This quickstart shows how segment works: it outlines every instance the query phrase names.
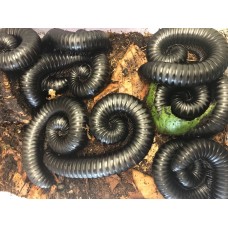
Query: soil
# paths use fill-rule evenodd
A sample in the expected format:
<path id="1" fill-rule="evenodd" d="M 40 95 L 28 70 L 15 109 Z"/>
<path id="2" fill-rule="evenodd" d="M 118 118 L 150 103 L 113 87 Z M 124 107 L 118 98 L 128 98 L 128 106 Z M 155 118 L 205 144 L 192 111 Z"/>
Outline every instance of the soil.
<path id="1" fill-rule="evenodd" d="M 151 174 L 153 158 L 158 148 L 170 138 L 167 136 L 161 135 L 155 132 L 154 142 L 152 147 L 148 154 L 139 164 L 125 172 L 108 177 L 95 179 L 73 179 L 56 176 L 56 184 L 49 189 L 42 189 L 32 184 L 27 177 L 21 162 L 21 155 L 24 129 L 31 119 L 32 111 L 26 104 L 20 89 L 19 79 L 21 72 L 17 72 L 13 74 L 0 72 L 0 191 L 5 191 L 10 192 L 20 197 L 41 199 L 52 198 L 76 199 L 81 198 L 85 199 L 92 198 L 104 199 L 105 198 L 127 199 L 146 198 L 163 198 L 156 188 Z M 109 54 L 112 72 L 112 82 L 99 95 L 92 99 L 85 102 L 89 111 L 99 99 L 109 93 L 116 92 L 123 92 L 131 94 L 143 100 L 148 92 L 148 85 L 141 81 L 137 73 L 139 66 L 146 62 L 145 52 L 148 36 L 135 32 L 129 33 L 110 33 L 110 37 L 112 44 L 112 50 Z M 108 153 L 121 145 L 114 145 L 108 146 L 100 143 L 88 132 L 88 145 L 79 152 L 79 155 L 93 156 L 97 154 Z M 228 146 L 228 125 L 224 131 L 215 136 L 214 140 L 225 146 Z"/>

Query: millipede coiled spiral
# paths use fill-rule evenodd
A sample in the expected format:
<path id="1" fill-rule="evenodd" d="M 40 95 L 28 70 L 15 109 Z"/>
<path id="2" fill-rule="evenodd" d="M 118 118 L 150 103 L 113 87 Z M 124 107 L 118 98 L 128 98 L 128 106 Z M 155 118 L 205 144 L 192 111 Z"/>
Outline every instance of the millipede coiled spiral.
<path id="1" fill-rule="evenodd" d="M 93 97 L 99 93 L 107 84 L 110 80 L 109 64 L 107 56 L 104 54 L 100 54 L 96 55 L 86 64 L 74 67 L 71 71 L 69 77 L 69 89 L 72 93 L 74 96 L 82 98 L 89 98 Z"/>
<path id="2" fill-rule="evenodd" d="M 201 115 L 208 107 L 210 103 L 210 95 L 209 88 L 205 85 L 188 88 L 177 88 L 169 86 L 164 85 L 160 85 L 157 89 L 155 100 L 155 105 L 158 111 L 159 112 L 160 112 L 163 106 L 171 106 L 172 113 L 178 117 L 183 119 L 190 120 L 191 120 Z"/>
<path id="3" fill-rule="evenodd" d="M 43 93 L 42 84 L 42 80 L 44 80 L 46 76 L 48 78 L 48 74 L 68 67 L 72 66 L 75 64 L 84 63 L 82 62 L 87 61 L 88 57 L 81 56 L 79 55 L 57 54 L 47 54 L 42 56 L 36 64 L 31 68 L 23 75 L 22 74 L 21 84 L 21 88 L 25 96 L 27 101 L 31 106 L 36 108 L 40 106 L 45 100 L 45 94 Z M 62 84 L 65 81 L 60 81 L 62 86 Z"/>
<path id="4" fill-rule="evenodd" d="M 175 87 L 157 84 L 156 89 L 151 89 L 150 94 L 147 99 L 147 103 L 151 108 L 152 116 L 159 132 L 161 133 L 173 135 L 196 136 L 210 136 L 222 131 L 228 122 L 228 77 L 225 75 L 215 82 L 208 84 L 192 87 Z M 154 100 L 149 96 L 154 95 Z"/>
<path id="5" fill-rule="evenodd" d="M 196 139 L 188 141 L 172 140 L 162 145 L 155 155 L 152 167 L 152 171 L 155 182 L 160 192 L 165 198 L 176 199 L 202 199 L 215 198 L 228 199 L 228 151 L 221 145 L 209 139 Z"/>
<path id="6" fill-rule="evenodd" d="M 187 135 L 192 136 L 198 135 L 199 136 L 203 136 L 212 135 L 217 133 L 223 131 L 226 124 L 228 124 L 228 76 L 224 74 L 224 76 L 220 78 L 215 82 L 213 87 L 211 87 L 215 89 L 213 91 L 215 94 L 215 99 L 216 103 L 215 107 L 212 112 L 208 117 L 206 121 L 204 121 L 188 132 Z"/>
<path id="7" fill-rule="evenodd" d="M 45 77 L 42 81 L 41 86 L 43 91 L 48 91 L 50 88 L 58 92 L 65 91 L 68 87 L 73 96 L 82 98 L 87 99 L 93 97 L 103 90 L 110 80 L 110 76 L 108 57 L 104 54 L 99 54 L 80 63 L 76 64 L 68 69 L 64 72 L 59 71 L 58 73 L 59 77 L 55 75 L 56 76 L 51 76 Z M 60 75 L 62 74 L 66 77 Z"/>
<path id="8" fill-rule="evenodd" d="M 59 154 L 68 154 L 81 147 L 85 143 L 86 137 L 86 133 L 85 129 L 86 125 L 86 118 L 85 111 L 81 104 L 71 98 L 65 97 L 61 97 L 45 104 L 33 118 L 27 128 L 24 135 L 22 159 L 23 166 L 29 178 L 34 184 L 43 188 L 50 187 L 54 182 L 54 178 L 50 171 L 45 166 L 43 163 L 43 156 L 45 148 L 44 143 L 46 140 L 48 147 L 54 150 Z M 45 134 L 45 128 L 47 129 Z"/>
<path id="9" fill-rule="evenodd" d="M 147 50 L 147 56 L 148 62 L 142 65 L 139 69 L 139 75 L 150 81 L 177 86 L 187 86 L 198 85 L 210 82 L 219 78 L 225 71 L 228 65 L 228 45 L 224 37 L 219 32 L 214 29 L 205 29 L 201 28 L 197 29 L 186 29 L 171 28 L 169 29 L 161 29 L 155 34 L 152 37 L 148 43 Z M 191 45 L 194 53 L 198 46 L 200 50 L 199 53 L 200 61 L 190 64 L 186 62 L 183 63 L 186 53 L 185 49 L 189 48 L 191 51 Z"/>
<path id="10" fill-rule="evenodd" d="M 5 28 L 0 30 L 0 69 L 6 71 L 10 71 L 23 70 L 28 67 L 32 66 L 38 59 L 41 51 L 41 40 L 37 33 L 33 29 L 27 28 Z"/>

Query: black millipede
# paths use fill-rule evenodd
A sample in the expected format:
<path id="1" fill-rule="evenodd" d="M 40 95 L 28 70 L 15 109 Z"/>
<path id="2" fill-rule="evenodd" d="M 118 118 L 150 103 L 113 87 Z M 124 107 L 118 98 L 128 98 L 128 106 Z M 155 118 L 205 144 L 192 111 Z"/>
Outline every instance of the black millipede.
<path id="1" fill-rule="evenodd" d="M 228 151 L 221 145 L 209 139 L 195 139 L 187 142 L 178 140 L 172 140 L 162 145 L 155 155 L 152 167 L 152 173 L 158 189 L 165 198 L 174 199 L 206 199 L 213 198 L 228 199 Z"/>
<path id="2" fill-rule="evenodd" d="M 74 178 L 94 178 L 106 176 L 124 171 L 141 161 L 147 154 L 152 144 L 154 135 L 151 117 L 148 111 L 140 100 L 132 96 L 125 94 L 110 94 L 98 101 L 92 110 L 89 119 L 89 126 L 96 139 L 106 144 L 115 143 L 126 140 L 129 132 L 129 120 L 131 123 L 131 135 L 124 146 L 107 154 L 93 157 L 71 158 L 63 154 L 68 154 L 68 152 L 77 153 L 77 147 L 82 146 L 84 142 L 86 122 L 84 112 L 79 104 L 71 98 L 63 97 L 50 101 L 44 105 L 30 123 L 26 130 L 24 137 L 23 150 L 23 164 L 30 180 L 35 184 L 44 188 L 50 187 L 53 183 L 53 179 L 51 172 L 64 176 Z M 41 146 L 46 140 L 47 148 Z M 41 138 L 41 133 L 46 136 L 45 140 Z M 60 152 L 63 155 L 59 156 Z"/>
<path id="3" fill-rule="evenodd" d="M 91 61 L 86 64 L 78 66 L 75 66 L 71 71 L 69 77 L 69 89 L 75 97 L 88 98 L 92 97 L 96 95 L 110 82 L 111 76 L 109 70 L 109 64 L 107 56 L 104 54 L 99 54 L 94 56 L 91 60 Z"/>
<path id="4" fill-rule="evenodd" d="M 155 105 L 158 111 L 159 112 L 160 112 L 163 106 L 171 106 L 171 110 L 174 115 L 182 119 L 188 120 L 192 120 L 197 117 L 204 113 L 208 107 L 210 103 L 210 93 L 209 88 L 205 85 L 198 86 L 186 88 L 184 87 L 175 87 L 164 85 L 159 85 L 155 96 Z"/>
<path id="5" fill-rule="evenodd" d="M 87 31 L 83 29 L 80 29 L 75 32 L 72 32 L 54 28 L 55 29 L 50 29 L 45 35 L 42 40 L 43 46 L 48 48 L 49 49 L 53 50 L 68 51 L 73 52 L 78 54 L 87 53 L 93 54 L 97 52 L 104 52 L 110 49 L 110 43 L 109 38 L 107 33 L 99 30 Z"/>
<path id="6" fill-rule="evenodd" d="M 85 111 L 81 104 L 71 98 L 65 97 L 61 97 L 45 104 L 33 118 L 25 131 L 23 141 L 22 158 L 23 166 L 29 178 L 34 184 L 43 188 L 50 187 L 54 182 L 54 178 L 49 170 L 45 166 L 43 163 L 44 145 L 45 135 L 49 147 L 53 148 L 58 154 L 67 154 L 82 146 L 86 140 L 86 118 Z M 47 128 L 46 133 L 45 132 L 45 128 Z"/>
<path id="7" fill-rule="evenodd" d="M 184 135 L 185 137 L 200 136 L 211 136 L 224 130 L 225 125 L 228 124 L 228 78 L 225 74 L 216 81 L 208 84 L 192 87 L 178 87 L 158 84 L 154 92 L 154 101 L 153 99 L 152 109 L 155 110 L 158 116 L 163 116 L 160 118 L 161 124 L 155 120 L 155 123 L 159 131 L 169 134 L 180 135 Z M 172 112 L 167 113 L 163 111 L 170 107 Z M 202 118 L 202 116 L 211 108 L 213 110 Z M 165 120 L 169 124 L 163 124 Z M 196 124 L 190 121 L 198 121 Z M 186 125 L 188 129 L 184 132 Z M 180 130 L 183 132 L 180 134 Z"/>
<path id="8" fill-rule="evenodd" d="M 198 85 L 213 81 L 214 80 L 219 78 L 225 71 L 228 65 L 228 45 L 224 37 L 219 32 L 214 29 L 205 29 L 201 28 L 197 29 L 189 29 L 185 28 L 183 29 L 161 29 L 156 33 L 152 37 L 148 43 L 147 48 L 147 56 L 148 62 L 142 65 L 139 69 L 139 75 L 148 80 L 160 83 L 179 86 L 187 86 Z M 188 63 L 183 63 L 183 59 L 186 54 L 185 47 L 196 52 L 198 46 L 200 50 L 198 53 L 200 58 L 198 62 L 190 64 Z"/>
<path id="9" fill-rule="evenodd" d="M 207 136 L 215 134 L 224 130 L 225 125 L 228 124 L 228 76 L 224 74 L 224 76 L 220 78 L 215 83 L 214 81 L 213 92 L 215 93 L 215 97 L 216 105 L 213 111 L 208 118 L 207 121 L 204 121 L 200 124 L 191 130 L 187 133 L 187 136 Z"/>
<path id="10" fill-rule="evenodd" d="M 41 50 L 41 41 L 39 36 L 33 29 L 27 28 L 5 28 L 0 30 L 0 69 L 6 71 L 10 71 L 21 70 L 33 65 L 39 57 Z"/>
<path id="11" fill-rule="evenodd" d="M 27 100 L 27 101 L 31 106 L 36 108 L 40 106 L 45 99 L 44 92 L 43 94 L 42 87 L 42 81 L 46 76 L 47 78 L 48 74 L 71 66 L 75 64 L 78 64 L 87 61 L 88 57 L 74 55 L 62 54 L 46 54 L 41 57 L 38 62 L 23 75 L 22 74 L 21 83 L 21 88 Z"/>

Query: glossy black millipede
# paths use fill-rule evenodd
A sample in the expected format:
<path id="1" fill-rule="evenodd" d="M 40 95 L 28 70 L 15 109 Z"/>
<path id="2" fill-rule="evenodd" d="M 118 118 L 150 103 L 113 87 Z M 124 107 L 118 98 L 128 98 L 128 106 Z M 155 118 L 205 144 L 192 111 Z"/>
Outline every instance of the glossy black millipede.
<path id="1" fill-rule="evenodd" d="M 72 51 L 79 54 L 84 53 L 89 53 L 102 52 L 107 51 L 110 47 L 110 42 L 107 33 L 99 30 L 87 31 L 83 29 L 80 29 L 75 32 L 66 31 L 61 29 L 56 29 L 56 28 L 48 31 L 43 38 L 42 41 L 44 47 L 46 46 L 50 49 L 55 50 L 68 51 Z"/>
<path id="2" fill-rule="evenodd" d="M 91 61 L 86 64 L 74 67 L 71 71 L 69 77 L 69 89 L 75 97 L 88 98 L 97 95 L 109 82 L 111 78 L 111 76 L 109 70 L 109 64 L 107 56 L 104 54 L 99 54 L 93 57 L 92 57 Z"/>
<path id="3" fill-rule="evenodd" d="M 20 70 L 30 66 L 35 63 L 39 56 L 41 51 L 41 42 L 40 38 L 36 32 L 32 29 L 28 28 L 5 28 L 0 30 L 0 69 L 5 71 L 9 71 Z"/>
<path id="4" fill-rule="evenodd" d="M 192 120 L 197 117 L 204 113 L 208 107 L 210 103 L 210 93 L 209 88 L 205 85 L 197 86 L 188 88 L 182 87 L 175 87 L 164 85 L 159 85 L 155 96 L 155 105 L 158 111 L 159 112 L 160 112 L 163 106 L 171 106 L 171 110 L 174 115 L 182 119 L 188 120 Z"/>
<path id="5" fill-rule="evenodd" d="M 44 93 L 43 93 L 41 84 L 43 79 L 48 76 L 48 74 L 71 66 L 75 64 L 81 63 L 87 60 L 89 58 L 87 57 L 79 56 L 75 55 L 59 54 L 46 54 L 48 55 L 43 55 L 35 65 L 31 68 L 23 75 L 22 74 L 21 84 L 21 88 L 27 100 L 27 101 L 31 106 L 36 108 L 40 106 L 45 99 Z"/>
<path id="6" fill-rule="evenodd" d="M 194 128 L 187 133 L 186 136 L 210 136 L 219 132 L 223 131 L 226 124 L 228 124 L 228 76 L 224 74 L 224 76 L 220 78 L 215 82 L 214 83 L 213 90 L 215 94 L 215 97 L 216 105 L 213 111 L 207 119 L 208 120 L 204 121 Z"/>
<path id="7" fill-rule="evenodd" d="M 197 139 L 186 142 L 178 140 L 172 140 L 162 145 L 159 149 L 154 158 L 152 169 L 153 176 L 158 189 L 165 198 L 176 199 L 200 199 L 217 198 L 224 199 L 228 198 L 228 151 L 221 145 L 209 139 Z"/>
<path id="8" fill-rule="evenodd" d="M 85 110 L 79 102 L 67 97 L 61 97 L 45 104 L 33 118 L 26 129 L 24 135 L 23 141 L 22 158 L 23 166 L 28 176 L 32 183 L 43 188 L 47 188 L 54 184 L 54 178 L 50 171 L 45 166 L 43 163 L 44 146 L 45 136 L 46 134 L 46 140 L 48 144 L 48 147 L 52 147 L 55 151 L 62 154 L 66 154 L 74 152 L 74 150 L 81 147 L 86 142 L 86 119 Z M 47 129 L 45 135 L 45 127 Z"/>
<path id="9" fill-rule="evenodd" d="M 99 140 L 104 143 L 115 143 L 124 140 L 128 134 L 128 123 L 131 122 L 133 127 L 131 136 L 126 145 L 119 149 L 110 153 L 93 157 L 78 158 L 72 159 L 61 157 L 49 150 L 44 154 L 44 162 L 46 166 L 50 170 L 56 174 L 72 178 L 93 178 L 102 177 L 122 172 L 126 170 L 141 161 L 149 151 L 153 141 L 153 132 L 152 121 L 149 113 L 140 100 L 132 96 L 125 94 L 110 94 L 100 100 L 93 109 L 91 114 L 89 124 L 92 134 Z"/>
<path id="10" fill-rule="evenodd" d="M 147 58 L 149 62 L 142 65 L 139 69 L 139 75 L 148 80 L 171 85 L 182 86 L 189 86 L 207 83 L 219 78 L 225 71 L 228 65 L 228 45 L 224 37 L 219 32 L 214 29 L 186 29 L 188 28 L 180 29 L 173 29 L 161 29 L 153 35 L 147 46 Z M 201 61 L 192 64 L 186 63 L 179 63 L 176 59 L 176 55 L 180 52 L 180 59 L 183 59 L 183 52 L 171 51 L 166 51 L 170 49 L 173 50 L 172 45 L 175 49 L 179 46 L 182 50 L 184 46 L 193 45 L 195 50 L 198 45 L 205 53 L 205 55 L 201 55 Z"/>

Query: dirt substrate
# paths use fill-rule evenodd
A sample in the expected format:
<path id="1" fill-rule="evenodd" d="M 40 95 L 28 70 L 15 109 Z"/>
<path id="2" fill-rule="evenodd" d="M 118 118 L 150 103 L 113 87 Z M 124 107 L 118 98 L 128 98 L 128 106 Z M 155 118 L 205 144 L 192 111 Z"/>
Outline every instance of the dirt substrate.
<path id="1" fill-rule="evenodd" d="M 132 198 L 163 198 L 155 186 L 151 175 L 153 158 L 160 145 L 167 141 L 169 137 L 155 133 L 154 143 L 148 154 L 141 163 L 129 170 L 120 174 L 98 179 L 73 179 L 56 176 L 56 180 L 57 184 L 48 189 L 41 189 L 32 184 L 28 179 L 23 169 L 21 161 L 22 139 L 24 129 L 31 119 L 31 110 L 27 107 L 20 90 L 19 82 L 20 72 L 13 74 L 5 74 L 1 72 L 0 75 L 0 191 L 8 191 L 21 197 L 32 198 L 65 198 L 69 199 L 86 198 L 115 198 L 119 199 Z M 141 81 L 137 73 L 139 66 L 146 62 L 145 54 L 147 35 L 144 36 L 139 33 L 133 32 L 124 34 L 109 33 L 113 48 L 109 55 L 112 71 L 112 82 L 95 98 L 85 102 L 89 111 L 97 101 L 107 94 L 113 92 L 122 92 L 131 94 L 143 100 L 148 91 L 148 85 Z M 88 132 L 89 144 L 79 153 L 83 155 L 90 156 L 95 154 L 108 153 L 119 145 L 109 146 L 103 145 L 97 141 Z M 215 140 L 224 146 L 228 146 L 228 125 L 225 130 L 214 137 Z"/>

